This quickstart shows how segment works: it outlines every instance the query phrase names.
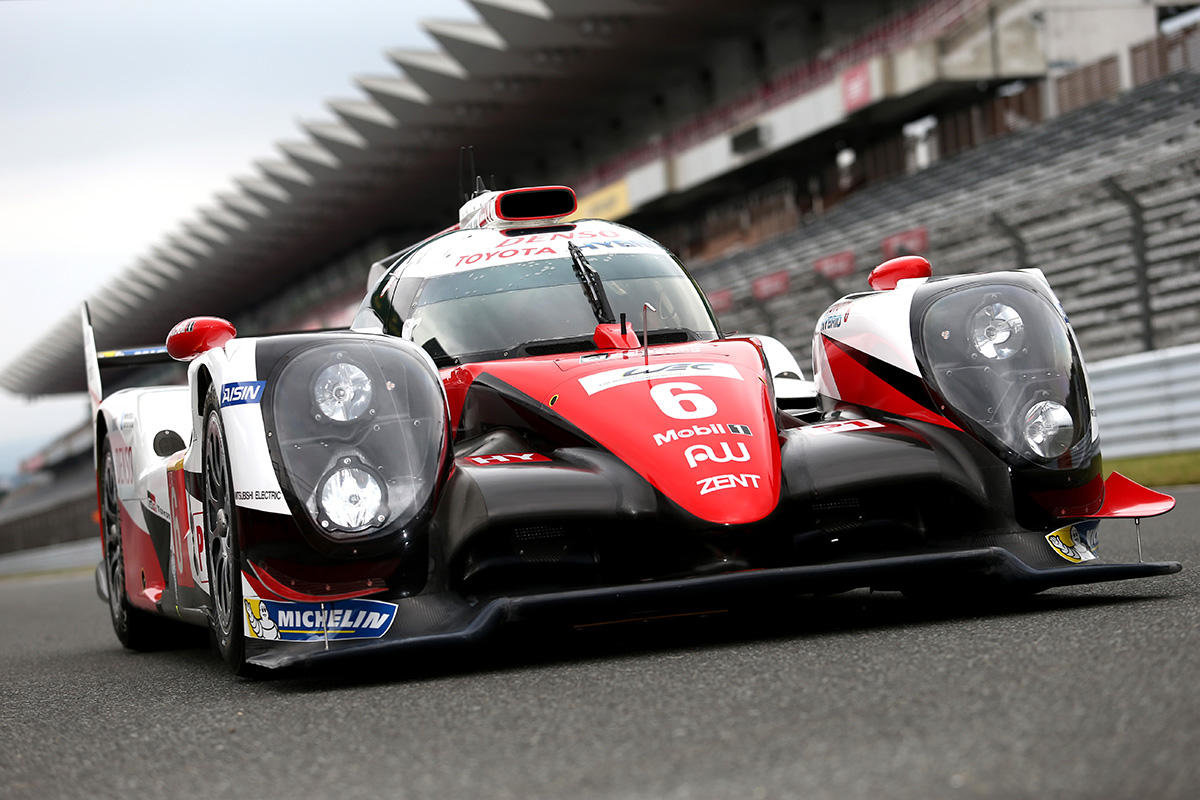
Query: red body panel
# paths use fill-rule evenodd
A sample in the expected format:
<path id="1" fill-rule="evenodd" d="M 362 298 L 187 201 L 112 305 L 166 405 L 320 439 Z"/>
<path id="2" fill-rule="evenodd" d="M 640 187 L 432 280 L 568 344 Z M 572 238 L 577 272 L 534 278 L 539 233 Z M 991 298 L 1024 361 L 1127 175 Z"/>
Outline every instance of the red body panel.
<path id="1" fill-rule="evenodd" d="M 172 562 L 177 586 L 191 587 L 196 585 L 186 546 L 186 538 L 191 525 L 191 514 L 188 506 L 184 472 L 181 463 L 167 469 L 167 479 L 171 524 Z"/>
<path id="2" fill-rule="evenodd" d="M 252 561 L 241 574 L 260 598 L 301 602 L 314 602 L 319 603 L 365 596 L 379 593 L 386 590 L 386 584 L 381 581 L 378 587 L 361 589 L 347 592 L 323 594 L 318 595 L 298 591 L 287 586 L 274 578 L 264 569 L 258 569 Z"/>
<path id="3" fill-rule="evenodd" d="M 453 420 L 457 424 L 470 381 L 487 372 L 544 405 L 547 414 L 560 416 L 623 461 L 682 508 L 700 518 L 718 524 L 744 524 L 763 519 L 775 509 L 780 495 L 780 450 L 761 352 L 750 341 L 729 340 L 651 347 L 648 365 L 640 350 L 536 358 L 479 363 L 443 372 Z"/>
<path id="4" fill-rule="evenodd" d="M 869 370 L 835 341 L 825 336 L 821 336 L 821 341 L 837 388 L 842 400 L 909 418 L 932 423 L 957 430 L 962 430 L 947 418 L 927 408 L 896 389 L 885 380 Z"/>
<path id="5" fill-rule="evenodd" d="M 165 587 L 165 582 L 153 543 L 148 532 L 140 528 L 126 510 L 124 502 L 120 502 L 120 509 L 122 540 L 122 551 L 124 563 L 126 590 L 131 605 L 149 610 L 157 610 L 157 604 Z"/>

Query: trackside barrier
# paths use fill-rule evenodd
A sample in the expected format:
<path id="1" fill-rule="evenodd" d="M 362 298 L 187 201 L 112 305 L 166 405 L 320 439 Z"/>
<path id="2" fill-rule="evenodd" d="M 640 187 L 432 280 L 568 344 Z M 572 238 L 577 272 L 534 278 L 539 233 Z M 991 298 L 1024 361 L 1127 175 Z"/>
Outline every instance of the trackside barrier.
<path id="1" fill-rule="evenodd" d="M 1200 344 L 1192 344 L 1114 358 L 1089 365 L 1088 371 L 1098 415 L 1102 453 L 1106 458 L 1151 455 L 1200 449 Z"/>

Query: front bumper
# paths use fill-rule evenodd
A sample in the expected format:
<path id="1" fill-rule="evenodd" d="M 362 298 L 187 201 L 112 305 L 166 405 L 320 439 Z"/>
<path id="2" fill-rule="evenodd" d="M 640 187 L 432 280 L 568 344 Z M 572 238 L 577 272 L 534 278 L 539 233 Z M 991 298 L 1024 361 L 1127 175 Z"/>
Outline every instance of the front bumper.
<path id="1" fill-rule="evenodd" d="M 760 596 L 823 594 L 868 587 L 879 590 L 955 588 L 959 587 L 1011 589 L 1033 592 L 1059 586 L 1086 584 L 1172 574 L 1182 570 L 1179 562 L 1091 563 L 1036 569 L 1002 546 L 971 549 L 728 573 L 624 585 L 585 588 L 471 601 L 455 594 L 427 594 L 398 600 L 395 617 L 385 636 L 376 639 L 282 642 L 246 641 L 248 663 L 270 669 L 317 663 L 362 654 L 381 654 L 432 645 L 459 644 L 477 641 L 507 623 L 533 621 L 582 623 L 652 615 L 673 611 L 718 609 Z"/>

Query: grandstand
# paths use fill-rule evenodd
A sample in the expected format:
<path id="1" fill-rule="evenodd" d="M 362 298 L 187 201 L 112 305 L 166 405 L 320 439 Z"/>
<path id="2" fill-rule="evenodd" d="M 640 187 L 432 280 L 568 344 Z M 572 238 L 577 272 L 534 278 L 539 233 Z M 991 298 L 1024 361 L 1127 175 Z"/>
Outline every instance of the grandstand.
<path id="1" fill-rule="evenodd" d="M 884 251 L 887 238 L 908 231 L 920 246 L 907 249 L 928 255 L 940 274 L 1035 266 L 1043 269 L 1062 298 L 1088 358 L 1093 360 L 1142 350 L 1133 218 L 1117 191 L 1128 193 L 1142 204 L 1156 347 L 1200 341 L 1200 185 L 1195 181 L 1200 160 L 1200 75 L 1180 73 L 1156 80 L 1117 98 L 1076 110 L 1041 126 L 1001 138 L 943 160 L 925 170 L 861 190 L 825 214 L 808 216 L 796 229 L 735 253 L 690 265 L 707 292 L 730 300 L 722 322 L 745 331 L 768 328 L 806 358 L 814 320 L 838 296 L 865 288 L 867 271 L 892 253 Z M 788 292 L 755 298 L 754 282 L 781 271 L 790 275 Z M 824 257 L 850 253 L 853 269 L 831 279 L 812 266 Z"/>
<path id="2" fill-rule="evenodd" d="M 388 52 L 403 75 L 358 77 L 359 98 L 329 101 L 333 120 L 306 122 L 303 141 L 287 140 L 246 175 L 90 298 L 101 348 L 158 342 L 178 319 L 198 313 L 229 317 L 244 334 L 347 325 L 373 261 L 443 226 L 455 213 L 453 178 L 459 143 L 475 144 L 484 171 L 496 171 L 501 184 L 569 183 L 579 189 L 581 212 L 620 219 L 650 231 L 682 254 L 706 289 L 727 328 L 771 333 L 793 347 L 804 364 L 816 316 L 832 299 L 865 288 L 866 272 L 885 257 L 905 252 L 927 253 L 940 274 L 1038 265 L 1058 288 L 1090 360 L 1200 339 L 1200 84 L 1196 28 L 1159 37 L 1155 5 L 1135 0 L 1057 0 L 810 0 L 748 0 L 733 7 L 713 0 L 469 0 L 482 20 L 424 22 L 437 50 Z M 63 540 L 93 535 L 89 429 L 82 427 L 40 453 L 40 478 L 0 499 L 0 551 L 30 545 L 29 535 Z M 0 387 L 31 396 L 84 388 L 77 313 L 64 307 L 62 321 L 0 372 Z"/>

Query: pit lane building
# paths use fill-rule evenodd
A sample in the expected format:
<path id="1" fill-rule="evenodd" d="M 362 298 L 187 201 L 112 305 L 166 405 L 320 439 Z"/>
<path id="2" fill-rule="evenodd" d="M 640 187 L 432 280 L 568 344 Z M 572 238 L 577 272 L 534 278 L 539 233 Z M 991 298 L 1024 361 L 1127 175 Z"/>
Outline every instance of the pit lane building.
<path id="1" fill-rule="evenodd" d="M 563 183 L 577 188 L 581 215 L 621 219 L 660 238 L 688 261 L 729 329 L 769 331 L 794 347 L 803 362 L 816 315 L 832 298 L 865 286 L 865 274 L 881 259 L 904 251 L 930 254 L 938 273 L 1035 265 L 1045 267 L 1072 316 L 1089 360 L 1200 338 L 1200 87 L 1200 34 L 1170 21 L 1175 5 L 1134 0 L 743 0 L 469 0 L 479 20 L 425 21 L 430 50 L 388 50 L 395 72 L 355 77 L 346 97 L 329 100 L 327 118 L 309 121 L 177 227 L 89 298 L 100 348 L 159 343 L 175 321 L 201 313 L 231 318 L 243 334 L 347 324 L 373 261 L 443 226 L 457 214 L 459 145 L 473 145 L 478 167 L 502 186 Z M 27 396 L 82 391 L 84 382 L 77 309 L 63 308 L 61 320 L 0 371 L 0 388 Z M 71 506 L 77 523 L 54 522 L 60 539 L 91 535 L 92 486 L 75 463 L 87 448 L 68 436 L 32 459 L 42 471 L 59 471 L 53 512 Z M 45 529 L 45 493 L 15 491 L 0 504 L 0 551 L 18 546 L 9 529 Z"/>

